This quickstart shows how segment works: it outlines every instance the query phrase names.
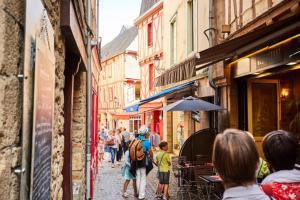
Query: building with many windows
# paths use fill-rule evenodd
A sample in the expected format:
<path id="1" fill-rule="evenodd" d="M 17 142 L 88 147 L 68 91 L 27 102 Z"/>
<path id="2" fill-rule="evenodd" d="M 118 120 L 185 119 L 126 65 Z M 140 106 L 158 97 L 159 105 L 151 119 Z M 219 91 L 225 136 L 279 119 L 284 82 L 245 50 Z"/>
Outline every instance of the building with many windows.
<path id="1" fill-rule="evenodd" d="M 134 103 L 140 99 L 141 92 L 140 75 L 140 69 L 138 64 L 137 53 L 138 44 L 137 37 L 137 29 L 134 27 L 129 27 L 123 26 L 118 36 L 102 48 L 102 56 L 101 61 L 102 69 L 100 73 L 100 92 L 101 96 L 99 100 L 100 126 L 105 126 L 111 129 L 124 127 L 132 131 L 131 129 L 137 129 L 140 123 L 140 119 L 132 113 L 126 113 L 124 110 L 127 106 Z"/>
<path id="2" fill-rule="evenodd" d="M 159 92 L 159 88 L 156 88 L 154 82 L 155 78 L 161 74 L 162 63 L 164 58 L 163 47 L 163 1 L 153 0 L 143 0 L 141 4 L 140 14 L 135 21 L 135 25 L 138 30 L 138 59 L 141 72 L 141 100 L 146 99 L 154 95 Z M 163 137 L 162 109 L 162 102 L 159 98 L 151 102 L 147 100 L 139 105 L 138 111 L 140 115 L 142 124 L 144 124 L 150 128 L 152 132 L 156 132 Z M 156 61 L 158 61 L 159 65 Z"/>

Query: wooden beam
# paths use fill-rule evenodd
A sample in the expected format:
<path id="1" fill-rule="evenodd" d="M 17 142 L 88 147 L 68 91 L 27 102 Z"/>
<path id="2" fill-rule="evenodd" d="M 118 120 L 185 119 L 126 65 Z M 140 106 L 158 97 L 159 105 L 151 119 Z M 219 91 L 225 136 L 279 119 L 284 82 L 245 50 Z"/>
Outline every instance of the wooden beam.
<path id="1" fill-rule="evenodd" d="M 243 25 L 243 0 L 240 0 L 239 3 L 239 27 L 240 29 Z"/>
<path id="2" fill-rule="evenodd" d="M 240 29 L 238 27 L 237 10 L 237 0 L 233 0 L 234 12 L 234 20 L 236 24 L 236 30 Z"/>
<path id="3" fill-rule="evenodd" d="M 228 24 L 231 24 L 231 0 L 227 0 L 228 2 Z"/>
<path id="4" fill-rule="evenodd" d="M 256 13 L 255 0 L 252 0 L 252 18 L 255 19 L 256 17 Z"/>

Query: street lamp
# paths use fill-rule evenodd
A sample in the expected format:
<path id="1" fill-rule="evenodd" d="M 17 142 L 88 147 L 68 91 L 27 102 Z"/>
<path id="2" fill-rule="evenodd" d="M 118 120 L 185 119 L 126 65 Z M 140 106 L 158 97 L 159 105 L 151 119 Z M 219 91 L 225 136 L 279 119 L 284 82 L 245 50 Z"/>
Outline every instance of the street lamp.
<path id="1" fill-rule="evenodd" d="M 153 60 L 153 64 L 154 68 L 158 71 L 163 71 L 164 69 L 159 67 L 160 65 L 160 57 L 157 55 L 155 55 Z"/>

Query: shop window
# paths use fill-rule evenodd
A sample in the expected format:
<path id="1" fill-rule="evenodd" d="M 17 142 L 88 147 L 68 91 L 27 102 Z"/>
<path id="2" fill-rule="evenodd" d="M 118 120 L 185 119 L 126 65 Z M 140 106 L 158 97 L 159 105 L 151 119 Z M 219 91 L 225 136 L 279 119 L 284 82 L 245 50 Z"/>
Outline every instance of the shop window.
<path id="1" fill-rule="evenodd" d="M 148 43 L 148 47 L 149 47 L 153 45 L 153 24 L 151 23 L 149 23 L 147 29 L 147 33 Z"/>
<path id="2" fill-rule="evenodd" d="M 134 131 L 140 130 L 139 129 L 141 126 L 141 121 L 140 117 L 132 117 L 131 119 L 130 117 L 129 124 L 129 132 L 134 133 Z"/>

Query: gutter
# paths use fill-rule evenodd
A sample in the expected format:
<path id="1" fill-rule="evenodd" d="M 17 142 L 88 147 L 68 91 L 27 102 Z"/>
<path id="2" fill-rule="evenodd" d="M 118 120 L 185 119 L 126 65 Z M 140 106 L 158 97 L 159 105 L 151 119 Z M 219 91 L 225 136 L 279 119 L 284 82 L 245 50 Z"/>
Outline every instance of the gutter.
<path id="1" fill-rule="evenodd" d="M 86 30 L 87 44 L 87 54 L 88 58 L 87 73 L 86 72 L 87 80 L 86 84 L 87 90 L 86 89 L 87 95 L 87 122 L 86 143 L 86 200 L 90 200 L 91 198 L 90 190 L 91 176 L 91 168 L 90 170 L 91 164 L 91 118 L 92 98 L 91 100 L 92 94 L 92 88 L 91 82 L 92 78 L 91 65 L 91 34 L 90 30 Z M 87 0 L 87 11 L 86 15 L 88 26 L 89 27 L 91 26 L 92 22 L 91 4 L 91 0 Z"/>
<path id="2" fill-rule="evenodd" d="M 215 19 L 213 5 L 214 7 L 214 0 L 209 0 L 209 29 L 208 29 L 205 31 L 209 31 L 208 42 L 209 40 L 209 47 L 215 46 L 214 45 L 212 31 L 214 31 L 213 25 L 214 19 Z M 208 66 L 208 74 L 209 84 L 214 90 L 215 91 L 214 102 L 215 105 L 219 105 L 220 104 L 219 97 L 219 89 L 216 85 L 213 79 L 212 75 L 212 71 L 213 65 L 209 65 L 211 66 Z M 216 111 L 214 111 L 213 129 L 217 131 L 215 132 L 218 132 L 218 112 Z"/>

